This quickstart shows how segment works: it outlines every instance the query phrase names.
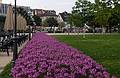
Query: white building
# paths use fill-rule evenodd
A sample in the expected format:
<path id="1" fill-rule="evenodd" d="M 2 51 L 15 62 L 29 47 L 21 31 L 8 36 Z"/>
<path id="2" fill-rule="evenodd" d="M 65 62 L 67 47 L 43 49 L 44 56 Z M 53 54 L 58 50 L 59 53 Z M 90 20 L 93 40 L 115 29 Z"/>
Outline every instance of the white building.
<path id="1" fill-rule="evenodd" d="M 61 13 L 59 13 L 58 18 L 57 17 L 58 22 L 64 22 L 66 27 L 66 28 L 71 26 L 69 25 L 71 24 L 68 24 L 69 15 L 71 15 L 69 13 L 65 12 Z"/>
<path id="2" fill-rule="evenodd" d="M 48 10 L 38 9 L 33 9 L 33 15 L 39 16 L 42 20 L 43 21 L 47 19 L 48 18 L 53 18 L 57 19 L 58 16 L 56 15 L 56 11 L 52 10 Z"/>
<path id="3" fill-rule="evenodd" d="M 6 17 L 8 5 L 11 5 L 9 4 L 1 4 L 0 9 L 0 15 L 5 15 Z M 21 7 L 22 8 L 26 11 L 29 12 L 31 10 L 30 7 L 26 6 L 18 6 L 16 7 Z"/>

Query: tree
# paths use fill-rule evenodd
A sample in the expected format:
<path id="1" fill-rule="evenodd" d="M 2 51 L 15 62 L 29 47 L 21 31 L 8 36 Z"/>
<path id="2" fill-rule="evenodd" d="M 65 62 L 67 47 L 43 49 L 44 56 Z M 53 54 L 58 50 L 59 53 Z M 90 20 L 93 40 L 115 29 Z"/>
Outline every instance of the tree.
<path id="1" fill-rule="evenodd" d="M 68 19 L 67 23 L 71 25 L 69 26 L 73 26 L 73 18 L 71 13 L 68 18 Z"/>
<path id="2" fill-rule="evenodd" d="M 113 22 L 115 25 L 116 26 L 118 27 L 118 32 L 120 32 L 120 1 L 118 0 L 112 0 L 113 2 L 114 7 L 112 13 L 114 16 L 113 16 L 115 21 L 117 22 L 115 24 L 114 20 Z"/>
<path id="3" fill-rule="evenodd" d="M 29 14 L 24 8 L 20 7 L 18 7 L 17 10 L 17 14 L 19 14 L 25 18 L 27 22 L 27 25 L 34 25 L 33 22 L 33 20 L 32 20 L 30 15 Z"/>
<path id="4" fill-rule="evenodd" d="M 64 26 L 65 28 L 65 23 L 63 22 L 59 22 L 58 29 L 61 31 Z"/>
<path id="5" fill-rule="evenodd" d="M 42 20 L 40 17 L 35 15 L 36 16 L 33 16 L 34 19 L 37 26 L 41 26 Z"/>
<path id="6" fill-rule="evenodd" d="M 58 27 L 58 23 L 56 19 L 54 18 L 47 18 L 44 22 L 49 28 L 50 26 L 50 31 L 53 31 L 51 30 L 55 31 L 55 27 Z M 46 21 L 46 22 L 45 23 L 45 21 Z"/>
<path id="7" fill-rule="evenodd" d="M 95 29 L 96 26 L 101 26 L 101 28 L 106 29 L 107 32 L 111 32 L 112 30 L 112 28 L 116 27 L 114 26 L 118 27 L 119 31 L 120 29 L 120 20 L 119 22 L 120 18 L 119 19 L 120 15 L 120 1 L 118 0 L 95 0 L 95 3 L 92 3 L 87 0 L 77 0 L 74 7 L 73 6 L 72 17 L 69 18 L 70 22 L 69 20 L 70 24 L 74 24 L 75 26 L 79 24 L 76 22 L 80 22 L 81 20 L 81 24 L 83 24 L 78 26 L 83 26 L 85 24 L 87 24 L 91 26 Z M 78 20 L 75 18 L 79 18 Z M 79 17 L 76 16 L 80 15 L 79 16 Z"/>
<path id="8" fill-rule="evenodd" d="M 96 9 L 95 18 L 95 22 L 97 22 L 102 28 L 108 26 L 108 21 L 111 16 L 111 9 L 112 9 L 110 5 L 107 4 L 109 3 L 104 0 L 100 0 L 102 1 L 98 0 L 94 1 L 97 3 L 95 3 L 96 7 L 95 5 Z"/>
<path id="9" fill-rule="evenodd" d="M 45 27 L 49 27 L 47 21 L 48 20 L 44 20 L 42 23 L 42 26 Z"/>
<path id="10" fill-rule="evenodd" d="M 94 6 L 94 4 L 87 0 L 78 0 L 75 2 L 75 6 L 73 8 L 72 14 L 70 18 L 70 23 L 72 24 L 78 28 L 78 35 L 79 33 L 80 28 L 79 30 L 79 28 L 82 27 L 83 28 L 85 24 L 89 24 L 89 22 L 93 22 L 94 17 L 93 19 L 94 14 L 93 4 Z"/>
<path id="11" fill-rule="evenodd" d="M 83 26 L 88 20 L 88 16 L 93 15 L 91 14 L 92 12 L 91 8 L 92 4 L 90 1 L 84 0 L 78 0 L 77 2 L 76 0 L 75 6 L 73 8 L 72 14 L 80 14 L 79 15 L 79 17 L 83 18 L 81 19 Z M 77 15 L 77 16 L 78 16 L 78 15 Z"/>
<path id="12" fill-rule="evenodd" d="M 17 10 L 17 14 L 19 14 L 25 18 L 26 20 L 30 17 L 28 13 L 24 8 L 20 7 L 18 7 Z"/>
<path id="13" fill-rule="evenodd" d="M 110 25 L 112 28 L 116 28 L 117 26 L 119 32 L 120 30 L 120 14 L 114 13 L 113 13 L 109 19 L 108 21 L 109 25 L 109 31 L 107 32 L 111 32 L 111 30 Z"/>
<path id="14" fill-rule="evenodd" d="M 3 31 L 5 22 L 6 16 L 0 16 L 0 31 Z"/>
<path id="15" fill-rule="evenodd" d="M 73 14 L 72 17 L 73 21 L 72 19 L 73 23 L 73 25 L 77 27 L 79 27 L 83 25 L 83 20 L 82 22 L 83 18 L 78 14 Z"/>

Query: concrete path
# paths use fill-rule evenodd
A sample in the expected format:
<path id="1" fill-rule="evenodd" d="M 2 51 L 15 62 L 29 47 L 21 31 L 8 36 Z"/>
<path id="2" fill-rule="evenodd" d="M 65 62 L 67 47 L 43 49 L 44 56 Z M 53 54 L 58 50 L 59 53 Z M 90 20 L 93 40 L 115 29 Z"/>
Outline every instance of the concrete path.
<path id="1" fill-rule="evenodd" d="M 9 55 L 8 57 L 6 52 L 0 52 L 0 73 L 6 65 L 11 61 L 12 57 L 12 52 L 10 52 L 10 57 Z"/>
<path id="2" fill-rule="evenodd" d="M 103 34 L 110 35 L 112 33 L 79 33 L 79 35 L 99 35 Z M 45 33 L 48 35 L 68 35 L 68 33 Z M 78 35 L 78 33 L 69 33 L 69 35 Z"/>
<path id="3" fill-rule="evenodd" d="M 0 73 L 1 73 L 6 65 L 12 60 L 13 56 L 13 52 L 10 52 L 10 57 L 9 55 L 8 57 L 6 52 L 0 52 Z M 18 48 L 18 51 L 20 51 L 28 41 L 28 39 L 22 46 Z"/>

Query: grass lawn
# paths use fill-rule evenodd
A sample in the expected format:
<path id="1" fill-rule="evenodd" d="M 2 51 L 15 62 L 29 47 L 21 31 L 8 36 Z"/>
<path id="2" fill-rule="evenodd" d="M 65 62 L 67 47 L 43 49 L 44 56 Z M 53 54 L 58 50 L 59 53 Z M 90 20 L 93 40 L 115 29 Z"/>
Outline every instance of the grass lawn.
<path id="1" fill-rule="evenodd" d="M 11 72 L 11 68 L 12 66 L 10 62 L 7 66 L 6 64 L 6 66 L 2 72 L 0 74 L 0 78 L 12 78 L 10 74 Z"/>
<path id="2" fill-rule="evenodd" d="M 113 35 L 87 35 L 86 38 L 84 38 L 81 36 L 53 36 L 62 42 L 64 42 L 80 50 L 85 53 L 85 54 L 90 56 L 99 63 L 103 65 L 111 74 L 115 74 L 118 78 L 120 78 L 120 34 L 115 34 L 117 35 L 113 34 L 115 35 L 111 34 Z M 9 64 L 3 69 L 5 70 L 1 73 L 0 74 L 0 78 L 13 78 L 11 77 L 10 76 L 11 64 Z"/>
<path id="3" fill-rule="evenodd" d="M 73 47 L 78 49 L 85 53 L 85 54 L 90 56 L 99 63 L 103 65 L 111 74 L 115 74 L 118 78 L 120 78 L 120 34 L 113 34 L 109 35 L 86 35 L 86 38 L 84 38 L 81 36 L 67 36 L 69 35 L 63 36 L 53 36 L 59 40 L 59 41 L 64 42 L 72 46 Z"/>

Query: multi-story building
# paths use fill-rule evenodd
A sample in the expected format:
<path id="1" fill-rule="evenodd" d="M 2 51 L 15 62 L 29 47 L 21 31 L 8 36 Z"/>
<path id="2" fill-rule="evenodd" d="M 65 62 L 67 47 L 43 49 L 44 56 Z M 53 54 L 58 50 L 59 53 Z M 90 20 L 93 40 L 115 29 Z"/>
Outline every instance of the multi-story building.
<path id="1" fill-rule="evenodd" d="M 11 5 L 9 4 L 1 4 L 0 9 L 0 15 L 6 15 L 7 13 L 7 11 L 8 5 Z M 16 7 L 21 7 L 22 8 L 28 12 L 31 10 L 30 7 L 26 6 L 18 6 Z M 14 7 L 14 6 L 13 5 L 13 7 Z"/>
<path id="2" fill-rule="evenodd" d="M 38 9 L 33 9 L 33 15 L 35 15 L 39 16 L 42 20 L 43 21 L 48 18 L 52 18 L 52 17 L 56 19 L 57 19 L 58 16 L 56 15 L 56 11 L 52 10 L 48 10 Z"/>
<path id="3" fill-rule="evenodd" d="M 70 13 L 66 12 L 61 12 L 63 13 L 59 13 L 58 18 L 57 17 L 58 22 L 64 22 L 66 27 L 69 27 L 71 25 L 67 23 L 70 15 Z"/>
<path id="4" fill-rule="evenodd" d="M 70 14 L 67 12 L 62 12 L 64 13 L 59 13 L 58 18 L 59 21 L 62 22 L 67 22 L 69 18 Z"/>
<path id="5" fill-rule="evenodd" d="M 1 4 L 0 9 L 0 15 L 6 15 L 7 13 L 8 4 Z"/>

